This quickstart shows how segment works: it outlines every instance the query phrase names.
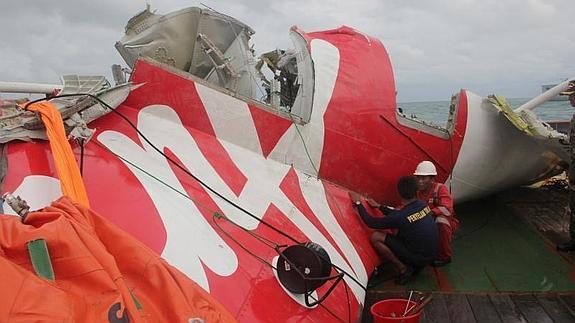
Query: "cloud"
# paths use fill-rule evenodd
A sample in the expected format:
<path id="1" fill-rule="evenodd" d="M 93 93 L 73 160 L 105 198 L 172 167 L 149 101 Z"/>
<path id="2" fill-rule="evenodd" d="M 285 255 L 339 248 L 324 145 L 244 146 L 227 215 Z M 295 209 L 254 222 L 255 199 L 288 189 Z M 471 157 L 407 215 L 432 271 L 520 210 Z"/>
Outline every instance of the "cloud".
<path id="1" fill-rule="evenodd" d="M 538 94 L 540 84 L 559 81 L 575 75 L 575 39 L 572 35 L 572 15 L 575 11 L 575 2 L 567 0 L 476 0 L 401 1 L 397 0 L 318 1 L 310 0 L 295 0 L 287 2 L 273 2 L 257 0 L 241 1 L 204 1 L 208 6 L 234 17 L 252 27 L 257 32 L 253 39 L 257 53 L 291 46 L 288 29 L 294 24 L 306 31 L 324 30 L 347 25 L 382 40 L 390 55 L 394 68 L 400 101 L 421 100 L 444 100 L 463 87 L 483 95 L 495 92 L 511 97 L 529 97 Z M 123 36 L 124 27 L 129 18 L 145 8 L 145 1 L 6 1 L 0 14 L 0 30 L 4 31 L 1 38 L 0 73 L 2 80 L 58 83 L 58 76 L 65 74 L 96 74 L 109 76 L 110 64 L 123 62 L 112 45 Z M 200 3 L 179 0 L 151 1 L 152 7 L 162 14 Z"/>

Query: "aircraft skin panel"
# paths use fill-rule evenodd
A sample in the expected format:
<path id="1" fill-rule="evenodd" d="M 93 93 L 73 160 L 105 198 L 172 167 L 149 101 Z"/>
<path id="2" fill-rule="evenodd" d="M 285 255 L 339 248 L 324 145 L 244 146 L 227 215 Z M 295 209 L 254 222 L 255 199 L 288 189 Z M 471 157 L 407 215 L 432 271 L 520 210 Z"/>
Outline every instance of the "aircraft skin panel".
<path id="1" fill-rule="evenodd" d="M 242 249 L 215 225 L 215 221 L 251 252 L 271 262 L 277 254 L 273 250 L 224 220 L 214 220 L 212 212 L 216 211 L 224 214 L 242 226 L 280 244 L 293 243 L 234 208 L 199 185 L 187 175 L 166 161 L 147 142 L 116 115 L 110 114 L 90 124 L 98 130 L 84 153 L 84 179 L 93 208 L 142 241 L 207 290 L 242 321 L 266 321 L 271 316 L 282 322 L 299 316 L 313 322 L 332 320 L 334 316 L 321 307 L 312 311 L 301 305 L 282 289 L 272 269 Z M 151 142 L 224 196 L 301 241 L 313 241 L 325 248 L 333 262 L 364 284 L 377 259 L 369 244 L 369 231 L 361 222 L 351 205 L 346 191 L 307 175 L 293 167 L 263 156 L 260 149 L 251 150 L 246 147 L 218 139 L 214 135 L 223 129 L 210 125 L 214 114 L 210 114 L 197 93 L 187 93 L 182 100 L 174 99 L 171 88 L 195 92 L 194 83 L 154 67 L 140 65 L 133 78 L 139 79 L 138 73 L 154 74 L 158 79 L 150 78 L 117 110 L 127 116 Z M 36 174 L 48 175 L 50 186 L 57 181 L 47 142 L 9 144 L 9 165 L 23 165 L 11 169 L 5 181 L 6 191 L 26 192 L 19 187 Z M 341 283 L 323 304 L 339 317 L 348 317 L 347 306 L 341 306 L 351 299 L 351 318 L 357 317 L 365 292 L 347 277 L 348 293 Z M 32 196 L 23 193 L 22 197 L 34 205 L 40 193 Z M 249 140 L 259 140 L 253 132 L 245 131 Z M 328 289 L 327 285 L 317 290 L 320 296 Z M 79 147 L 73 143 L 74 152 L 79 153 Z"/>
<path id="2" fill-rule="evenodd" d="M 228 92 L 197 83 L 190 77 L 146 60 L 137 61 L 130 81 L 139 85 L 117 109 L 137 127 L 141 134 L 113 112 L 89 124 L 97 130 L 84 149 L 83 175 L 91 205 L 98 212 L 141 241 L 209 292 L 242 322 L 290 321 L 323 322 L 349 317 L 358 319 L 365 295 L 365 290 L 347 275 L 320 307 L 308 310 L 299 296 L 292 295 L 282 287 L 271 265 L 277 258 L 276 251 L 245 231 L 249 230 L 279 245 L 295 243 L 265 225 L 264 221 L 299 241 L 314 241 L 325 249 L 333 262 L 364 286 L 378 259 L 368 240 L 371 232 L 361 221 L 348 196 L 348 190 L 359 192 L 387 204 L 399 204 L 395 183 L 400 176 L 411 174 L 421 160 L 432 160 L 438 168 L 438 180 L 449 182 L 457 201 L 478 197 L 502 188 L 521 184 L 554 166 L 554 156 L 544 147 L 515 128 L 486 101 L 463 89 L 459 94 L 454 126 L 448 131 L 426 131 L 398 122 L 393 72 L 387 52 L 380 41 L 346 27 L 306 34 L 296 28 L 308 44 L 314 72 L 313 104 L 309 122 L 301 124 L 250 101 L 230 97 Z M 36 209 L 61 195 L 48 142 L 9 143 L 8 148 L 8 170 L 4 185 L 5 191 L 17 192 Z M 219 194 L 249 212 L 250 216 L 197 182 L 187 172 L 191 172 Z M 329 283 L 316 290 L 320 298 L 330 287 Z M 71 143 L 78 159 L 82 158 L 78 144 Z M 181 168 L 169 162 L 156 148 L 174 160 Z M 219 218 L 220 213 L 235 223 Z"/>
<path id="3" fill-rule="evenodd" d="M 196 88 L 216 133 L 216 137 L 225 141 L 230 141 L 257 153 L 262 154 L 254 122 L 247 103 L 202 85 L 196 83 Z"/>
<path id="4" fill-rule="evenodd" d="M 325 130 L 324 121 L 324 115 L 330 104 L 334 87 L 335 87 L 339 69 L 339 52 L 337 48 L 331 44 L 321 39 L 310 39 L 311 56 L 314 63 L 315 77 L 313 106 L 309 123 L 300 126 L 294 123 L 282 137 L 270 155 L 270 158 L 276 159 L 288 164 L 293 164 L 297 168 L 308 174 L 317 176 L 322 162 L 322 153 L 324 146 L 324 134 Z"/>
<path id="5" fill-rule="evenodd" d="M 469 103 L 469 115 L 466 135 L 450 181 L 454 198 L 459 202 L 494 193 L 503 189 L 525 184 L 537 180 L 538 176 L 542 176 L 556 169 L 560 161 L 559 157 L 552 151 L 551 147 L 540 142 L 537 138 L 524 134 L 505 118 L 489 101 L 467 91 Z"/>
<path id="6" fill-rule="evenodd" d="M 400 201 L 394 186 L 399 176 L 412 174 L 417 164 L 423 160 L 432 160 L 438 167 L 438 179 L 444 181 L 450 173 L 459 152 L 465 131 L 467 120 L 467 106 L 463 104 L 458 107 L 457 117 L 453 134 L 444 138 L 402 125 L 397 120 L 397 109 L 395 97 L 395 87 L 391 62 L 385 49 L 381 42 L 347 27 L 319 33 L 309 33 L 308 37 L 317 37 L 337 47 L 339 52 L 339 67 L 336 84 L 327 110 L 324 115 L 325 129 L 324 146 L 320 171 L 320 178 L 333 182 L 386 203 L 395 204 Z"/>
<path id="7" fill-rule="evenodd" d="M 214 225 L 212 216 L 205 208 L 216 210 L 278 243 L 291 242 L 238 212 L 233 213 L 222 201 L 209 195 L 203 188 L 188 183 L 189 179 L 171 169 L 165 159 L 153 157 L 151 152 L 135 143 L 134 138 L 112 130 L 103 130 L 96 139 L 113 151 L 198 202 L 193 202 L 132 166 L 123 163 L 102 148 L 93 144 L 86 154 L 84 173 L 90 199 L 94 209 L 109 218 L 129 233 L 140 236 L 140 240 L 157 251 L 173 265 L 210 292 L 233 313 L 246 313 L 245 305 L 255 313 L 244 318 L 257 321 L 256 317 L 266 317 L 272 307 L 276 318 L 286 320 L 297 313 L 320 322 L 332 316 L 319 310 L 312 313 L 294 302 L 281 288 L 271 269 L 241 249 Z M 334 263 L 345 269 L 365 284 L 367 280 L 366 268 L 373 268 L 376 258 L 368 243 L 368 232 L 362 225 L 352 209 L 345 192 L 327 197 L 321 185 L 308 183 L 317 180 L 301 174 L 297 175 L 294 169 L 279 163 L 271 170 L 253 158 L 246 158 L 247 165 L 242 163 L 241 168 L 248 176 L 248 183 L 237 200 L 242 206 L 298 239 L 315 241 L 326 249 Z M 209 165 L 197 147 L 192 152 L 193 136 L 183 143 L 173 135 L 163 139 L 143 125 L 141 131 L 150 135 L 152 142 L 170 149 L 193 173 L 202 167 L 198 175 L 232 200 L 235 194 L 213 170 L 208 173 Z M 253 253 L 271 261 L 276 252 L 221 219 L 219 224 Z M 340 306 L 347 298 L 343 286 L 339 286 L 326 300 L 325 305 L 335 310 L 341 318 L 347 316 L 346 309 Z M 363 290 L 347 281 L 353 310 L 352 317 L 357 317 L 358 305 L 364 298 Z M 34 197 L 42 195 L 30 196 L 10 173 L 6 183 L 6 190 L 18 192 L 35 206 Z M 303 194 L 305 200 L 314 202 L 299 208 L 320 212 L 312 222 L 291 201 Z M 253 299 L 265 300 L 280 307 L 263 306 L 258 302 L 237 303 L 235 299 Z M 303 187 L 279 187 L 288 174 Z M 94 186 L 106 187 L 107 191 L 98 198 L 92 196 Z M 346 238 L 341 234 L 348 231 L 339 224 L 360 228 Z M 334 199 L 341 211 L 335 211 L 328 205 L 327 198 Z M 158 124 L 158 118 L 140 118 L 139 125 L 143 122 Z M 15 149 L 29 149 L 30 142 L 14 145 Z M 158 229 L 156 221 L 147 221 L 151 215 L 163 224 Z M 158 248 L 165 231 L 165 244 Z M 234 292 L 230 293 L 229 287 L 234 285 Z M 135 176 L 126 176 L 126 170 Z M 330 191 L 339 190 L 331 186 Z M 317 197 L 323 193 L 323 200 Z M 55 171 L 47 168 L 48 173 Z"/>
<path id="8" fill-rule="evenodd" d="M 230 200 L 300 241 L 312 241 L 321 245 L 329 254 L 332 261 L 364 285 L 378 260 L 369 243 L 370 231 L 362 224 L 342 186 L 353 188 L 354 169 L 345 163 L 335 164 L 336 159 L 354 161 L 364 170 L 368 164 L 357 153 L 358 143 L 364 142 L 388 159 L 377 169 L 376 160 L 371 160 L 376 180 L 369 179 L 368 192 L 394 192 L 395 181 L 402 170 L 409 174 L 411 166 L 423 152 L 395 143 L 406 138 L 395 128 L 388 134 L 380 117 L 396 106 L 373 104 L 366 98 L 358 97 L 346 77 L 352 64 L 350 53 L 342 54 L 343 43 L 350 40 L 385 51 L 380 43 L 350 29 L 307 35 L 315 72 L 314 104 L 309 124 L 285 126 L 286 119 L 261 109 L 269 128 L 277 121 L 284 130 L 267 158 L 261 148 L 262 124 L 256 127 L 250 110 L 259 108 L 234 99 L 145 61 L 138 61 L 131 81 L 142 86 L 133 92 L 119 108 L 155 146 Z M 160 254 L 173 265 L 207 290 L 242 321 L 287 321 L 297 316 L 312 323 L 335 319 L 331 313 L 321 307 L 310 311 L 282 288 L 271 268 L 257 260 L 252 253 L 272 263 L 276 255 L 274 250 L 224 220 L 214 219 L 213 212 L 222 213 L 246 229 L 252 230 L 279 244 L 293 243 L 235 208 L 204 188 L 154 150 L 150 144 L 124 121 L 112 113 L 90 124 L 98 130 L 84 153 L 84 177 L 92 207 Z M 5 184 L 7 191 L 18 191 L 23 180 L 34 175 L 55 176 L 47 143 L 10 144 L 9 165 L 23 165 L 18 171 L 9 171 Z M 338 317 L 357 317 L 366 292 L 347 276 L 323 304 Z M 351 136 L 345 136 L 333 112 L 357 123 Z M 337 145 L 349 138 L 355 139 L 354 149 L 337 151 Z M 321 167 L 320 177 L 335 174 L 331 183 L 315 178 L 314 166 Z M 380 103 L 387 98 L 386 93 L 370 97 Z M 327 283 L 316 291 L 319 297 L 330 287 Z M 22 196 L 33 203 L 38 196 Z M 446 140 L 424 134 L 437 142 Z M 346 303 L 349 298 L 351 313 L 347 313 Z M 228 128 L 241 123 L 241 130 Z M 377 94 L 377 87 L 372 85 L 370 91 Z M 231 294 L 229 286 L 238 286 Z"/>
<path id="9" fill-rule="evenodd" d="M 292 125 L 292 121 L 282 118 L 263 110 L 260 108 L 253 105 L 249 105 L 252 118 L 257 131 L 258 139 L 261 145 L 261 150 L 264 156 L 268 157 L 280 139 Z M 271 124 L 275 125 L 272 127 L 269 125 Z"/>

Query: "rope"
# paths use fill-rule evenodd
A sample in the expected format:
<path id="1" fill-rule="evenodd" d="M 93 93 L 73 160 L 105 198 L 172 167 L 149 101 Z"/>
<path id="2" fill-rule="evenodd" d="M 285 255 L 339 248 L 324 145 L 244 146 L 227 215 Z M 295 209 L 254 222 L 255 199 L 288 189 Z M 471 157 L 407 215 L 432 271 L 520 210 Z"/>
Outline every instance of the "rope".
<path id="1" fill-rule="evenodd" d="M 60 95 L 51 98 L 82 96 L 88 96 L 94 99 L 117 115 L 126 122 L 157 152 L 178 168 L 198 182 L 202 186 L 239 210 L 263 224 L 279 234 L 298 244 L 303 244 L 288 234 L 254 215 L 210 187 L 184 167 L 168 156 L 148 139 L 137 127 L 132 121 L 120 112 L 113 108 L 96 96 L 86 93 Z M 221 216 L 221 214 L 202 204 L 193 199 L 186 194 L 177 190 L 150 173 L 146 171 L 113 152 L 99 143 L 96 144 L 145 173 L 185 197 L 191 200 L 198 205 L 202 206 L 212 212 L 213 217 L 217 216 Z M 365 290 L 368 289 L 356 279 L 344 270 L 334 264 L 331 265 L 340 272 L 342 272 Z M 31 105 L 48 99 L 44 98 L 26 103 L 24 107 L 25 111 Z M 341 319 L 321 303 L 319 305 L 340 321 L 345 322 Z M 259 257 L 248 250 L 244 249 L 243 245 L 239 244 L 236 239 L 230 238 L 247 252 L 258 259 Z M 310 159 L 311 157 L 304 142 L 304 148 Z M 229 237 L 226 231 L 221 231 Z M 315 170 L 316 168 L 310 160 Z M 300 132 L 300 138 L 303 139 Z M 350 305 L 348 300 L 348 309 Z M 225 219 L 229 219 L 224 216 Z M 248 230 L 242 227 L 244 230 Z"/>
<path id="2" fill-rule="evenodd" d="M 275 248 L 278 244 L 262 236 L 257 234 L 251 230 L 249 230 L 233 221 L 223 214 L 219 212 L 215 211 L 211 208 L 177 189 L 134 163 L 110 150 L 109 148 L 96 141 L 90 141 L 127 163 L 141 171 L 148 176 L 169 188 L 178 194 L 188 199 L 197 205 L 212 213 L 212 219 L 215 226 L 225 235 L 247 253 L 262 263 L 277 271 L 277 269 L 272 263 L 267 261 L 247 248 L 230 234 L 230 233 L 223 229 L 216 219 L 223 219 L 236 226 L 267 246 L 275 250 Z M 331 315 L 340 321 L 345 322 L 331 310 L 322 303 L 318 304 Z M 347 285 L 345 283 L 346 292 L 346 296 L 348 300 L 348 318 L 351 314 Z M 313 300 L 317 302 L 317 299 L 310 295 Z M 336 268 L 338 267 L 332 264 Z"/>
<path id="3" fill-rule="evenodd" d="M 312 167 L 316 173 L 316 179 L 319 179 L 319 171 L 315 165 L 310 154 L 305 141 L 301 132 L 295 121 L 292 117 L 291 112 L 289 115 L 292 122 L 302 142 L 305 151 L 309 161 Z"/>
<path id="4" fill-rule="evenodd" d="M 298 244 L 302 244 L 296 239 L 279 229 L 256 216 L 230 200 L 206 184 L 187 169 L 167 155 L 149 140 L 146 135 L 142 133 L 132 121 L 120 112 L 110 106 L 99 98 L 89 93 L 79 93 L 77 94 L 72 94 L 55 96 L 54 98 L 82 96 L 88 96 L 94 99 L 117 115 L 129 124 L 141 137 L 148 144 L 158 153 L 179 169 L 194 179 L 202 186 L 220 198 L 244 213 L 283 236 Z M 26 109 L 32 104 L 47 100 L 45 97 L 44 98 L 29 102 L 23 107 Z"/>
<path id="5" fill-rule="evenodd" d="M 79 140 L 80 150 L 80 175 L 83 176 L 83 172 L 84 158 L 84 147 L 85 141 L 83 138 Z"/>
<path id="6" fill-rule="evenodd" d="M 86 207 L 89 207 L 89 202 L 81 174 L 70 145 L 67 139 L 62 119 L 60 112 L 56 106 L 49 102 L 39 102 L 47 100 L 45 99 L 33 101 L 26 104 L 23 109 L 39 113 L 42 121 L 44 124 L 55 164 L 56 171 L 60 180 L 61 189 L 63 194 L 69 197 L 76 202 L 81 204 Z"/>

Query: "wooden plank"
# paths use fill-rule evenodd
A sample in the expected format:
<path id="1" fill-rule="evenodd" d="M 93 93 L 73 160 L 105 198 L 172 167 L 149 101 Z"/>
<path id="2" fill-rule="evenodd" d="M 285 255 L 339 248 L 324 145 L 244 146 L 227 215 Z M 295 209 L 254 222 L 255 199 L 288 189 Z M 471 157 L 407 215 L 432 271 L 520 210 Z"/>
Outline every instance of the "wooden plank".
<path id="1" fill-rule="evenodd" d="M 445 301 L 446 303 L 450 321 L 452 322 L 465 323 L 469 322 L 474 323 L 476 322 L 471 307 L 468 302 L 465 294 L 446 294 L 445 297 Z"/>
<path id="2" fill-rule="evenodd" d="M 575 322 L 575 317 L 571 314 L 569 310 L 560 299 L 556 295 L 544 294 L 536 295 L 536 298 L 547 313 L 551 317 L 553 321 L 557 323 L 570 322 Z"/>
<path id="3" fill-rule="evenodd" d="M 419 320 L 419 323 L 428 323 L 430 322 L 428 318 L 428 317 L 425 312 L 422 312 L 421 316 Z"/>
<path id="4" fill-rule="evenodd" d="M 511 295 L 511 298 L 528 322 L 547 323 L 553 323 L 553 320 L 549 316 L 544 309 L 533 295 L 529 294 L 517 294 L 515 295 Z"/>
<path id="5" fill-rule="evenodd" d="M 423 316 L 421 322 L 434 323 L 438 323 L 449 322 L 449 315 L 445 301 L 445 297 L 444 294 L 436 293 L 438 294 L 433 294 L 433 298 L 431 302 L 424 308 L 423 312 Z"/>
<path id="6" fill-rule="evenodd" d="M 490 294 L 489 297 L 500 317 L 503 322 L 516 323 L 526 323 L 526 320 L 517 308 L 514 303 L 511 299 L 509 295 L 499 294 Z"/>
<path id="7" fill-rule="evenodd" d="M 420 322 L 424 323 L 449 322 L 509 322 L 513 323 L 542 322 L 575 322 L 575 293 L 569 292 L 556 293 L 512 294 L 490 293 L 433 293 L 433 299 L 424 309 Z M 365 306 L 362 317 L 362 322 L 367 323 L 373 322 L 370 310 L 371 305 L 381 300 L 395 298 L 407 298 L 409 294 L 405 291 L 367 291 L 365 302 Z"/>
<path id="8" fill-rule="evenodd" d="M 468 294 L 467 299 L 473 311 L 474 316 L 477 322 L 491 322 L 496 323 L 501 321 L 498 313 L 491 301 L 488 295 L 480 295 Z"/>
<path id="9" fill-rule="evenodd" d="M 558 297 L 561 301 L 566 307 L 573 316 L 575 316 L 575 293 L 570 293 L 566 294 L 559 294 Z"/>

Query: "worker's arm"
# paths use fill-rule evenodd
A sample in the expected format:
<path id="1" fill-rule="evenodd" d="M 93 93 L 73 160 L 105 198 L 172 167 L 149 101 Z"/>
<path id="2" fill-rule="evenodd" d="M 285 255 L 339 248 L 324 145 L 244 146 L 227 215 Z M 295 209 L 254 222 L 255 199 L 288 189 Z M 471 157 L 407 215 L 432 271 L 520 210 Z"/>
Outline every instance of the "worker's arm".
<path id="1" fill-rule="evenodd" d="M 400 226 L 400 220 L 395 214 L 397 211 L 390 212 L 389 214 L 384 217 L 374 217 L 370 215 L 362 204 L 356 206 L 359 214 L 363 221 L 369 228 L 377 229 L 396 228 Z"/>
<path id="2" fill-rule="evenodd" d="M 384 205 L 381 205 L 379 208 L 379 209 L 384 215 L 388 215 L 392 212 L 396 210 L 395 208 Z"/>
<path id="3" fill-rule="evenodd" d="M 453 200 L 449 192 L 448 188 L 444 185 L 440 184 L 440 186 L 438 190 L 438 194 L 437 203 L 433 205 L 431 209 L 433 213 L 437 216 L 442 216 L 449 217 L 453 216 L 454 212 L 453 205 Z"/>
<path id="4" fill-rule="evenodd" d="M 365 200 L 372 208 L 376 208 L 380 210 L 383 214 L 388 215 L 391 211 L 396 210 L 392 207 L 388 207 L 390 206 L 383 205 L 374 200 L 374 199 L 369 198 Z"/>

